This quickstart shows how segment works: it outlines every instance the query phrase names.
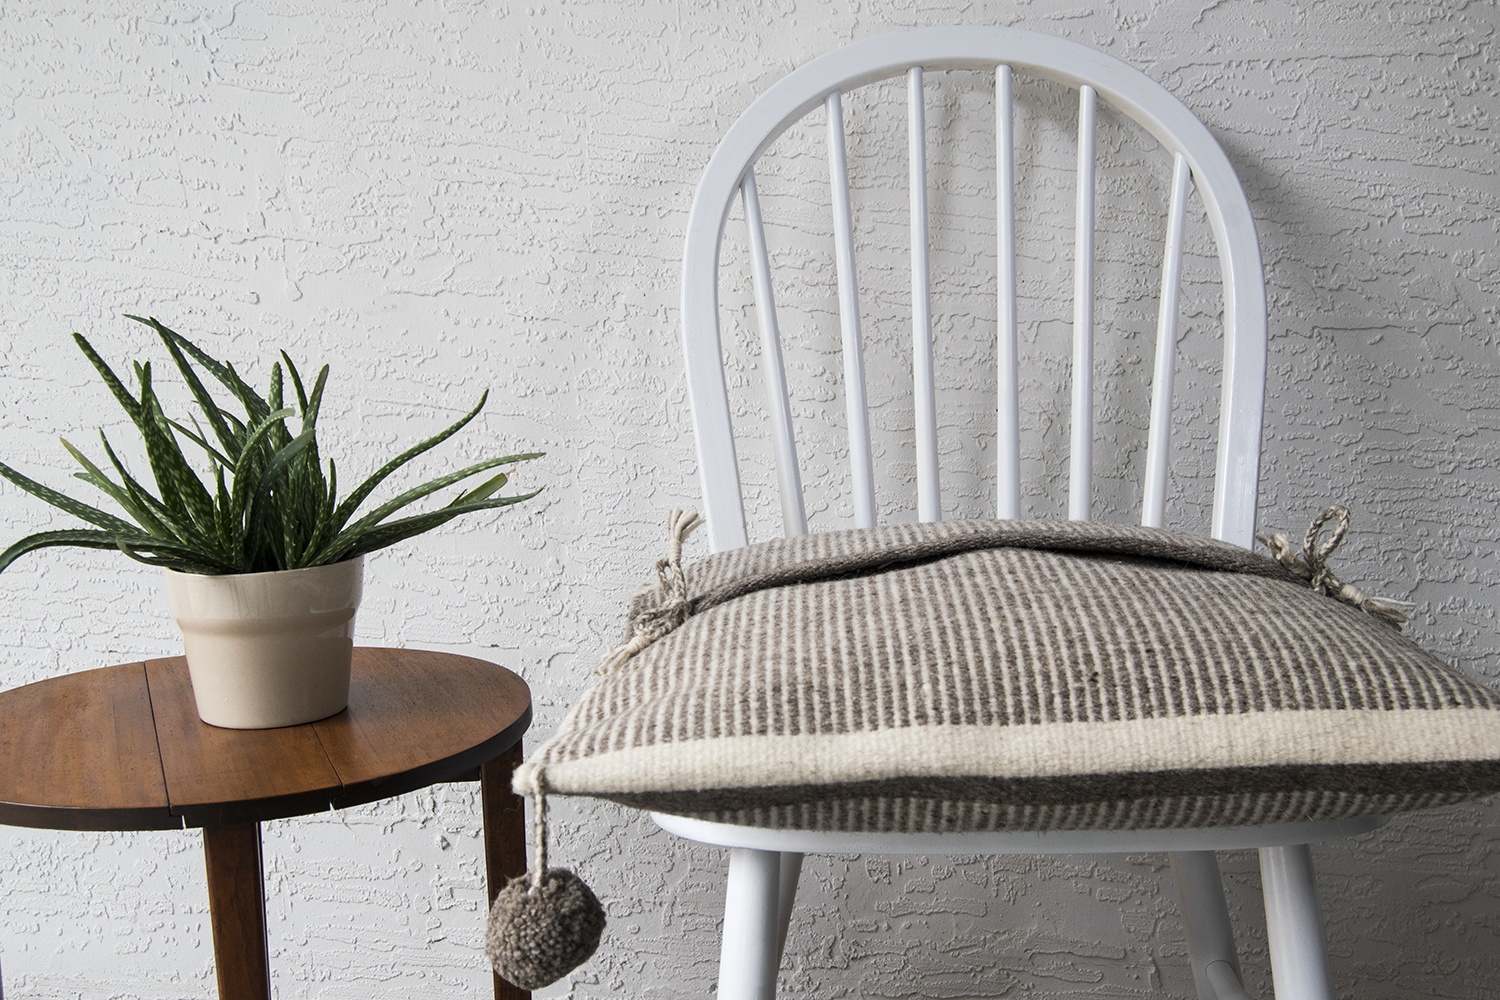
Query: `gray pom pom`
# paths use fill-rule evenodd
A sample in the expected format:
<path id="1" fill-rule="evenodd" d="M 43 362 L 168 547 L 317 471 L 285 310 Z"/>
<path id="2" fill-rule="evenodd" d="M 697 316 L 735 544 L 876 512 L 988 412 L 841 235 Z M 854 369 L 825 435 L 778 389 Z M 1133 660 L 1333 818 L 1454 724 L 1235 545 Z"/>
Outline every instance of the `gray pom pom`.
<path id="1" fill-rule="evenodd" d="M 512 879 L 497 896 L 488 917 L 485 952 L 496 973 L 514 985 L 528 990 L 539 989 L 557 981 L 589 958 L 598 946 L 605 923 L 605 911 L 596 896 L 578 876 L 567 869 L 549 868 L 534 892 L 531 875 Z"/>

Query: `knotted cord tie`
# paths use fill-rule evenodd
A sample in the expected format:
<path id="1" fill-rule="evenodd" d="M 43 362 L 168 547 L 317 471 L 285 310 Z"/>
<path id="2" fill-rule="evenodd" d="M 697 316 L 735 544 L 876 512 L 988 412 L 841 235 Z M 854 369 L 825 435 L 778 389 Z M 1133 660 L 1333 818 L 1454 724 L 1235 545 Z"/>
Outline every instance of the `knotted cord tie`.
<path id="1" fill-rule="evenodd" d="M 543 876 L 547 870 L 548 833 L 547 828 L 547 801 L 543 767 L 535 767 L 531 770 L 527 784 L 526 793 L 532 804 L 532 835 L 535 859 L 530 888 L 527 894 L 534 895 L 541 890 Z"/>
<path id="2" fill-rule="evenodd" d="M 683 542 L 703 522 L 696 513 L 672 508 L 668 520 L 668 555 L 656 561 L 655 569 L 666 598 L 660 606 L 641 614 L 634 623 L 632 636 L 624 646 L 607 649 L 597 670 L 602 675 L 610 673 L 653 642 L 680 627 L 690 614 L 685 576 L 681 563 Z"/>
<path id="3" fill-rule="evenodd" d="M 518 772 L 516 790 L 532 800 L 535 862 L 529 878 L 513 878 L 499 891 L 491 905 L 485 933 L 485 953 L 498 975 L 525 990 L 539 989 L 554 983 L 589 958 L 596 949 L 607 919 L 600 900 L 574 871 L 547 867 L 547 788 L 542 767 L 533 766 L 529 773 Z"/>
<path id="4" fill-rule="evenodd" d="M 513 790 L 531 800 L 534 864 L 527 879 L 514 878 L 496 895 L 489 912 L 484 949 L 497 974 L 526 990 L 543 988 L 557 981 L 588 958 L 596 949 L 607 919 L 602 904 L 575 871 L 548 867 L 548 793 L 546 755 L 525 763 L 515 776 Z M 655 563 L 664 598 L 662 605 L 636 618 L 633 636 L 624 647 L 608 650 L 599 670 L 605 674 L 686 621 L 689 613 L 686 582 L 681 563 L 683 541 L 701 521 L 696 514 L 673 509 L 668 519 L 668 555 Z"/>
<path id="5" fill-rule="evenodd" d="M 1286 534 L 1260 535 L 1256 538 L 1270 549 L 1272 557 L 1281 565 L 1308 582 L 1311 588 L 1362 610 L 1389 623 L 1398 629 L 1410 618 L 1414 603 L 1372 596 L 1353 586 L 1339 580 L 1328 565 L 1328 559 L 1342 542 L 1350 527 L 1350 510 L 1342 505 L 1333 505 L 1321 512 L 1311 523 L 1304 538 L 1301 556 L 1295 553 Z M 1337 523 L 1326 539 L 1319 543 L 1319 537 L 1327 523 L 1335 519 Z"/>

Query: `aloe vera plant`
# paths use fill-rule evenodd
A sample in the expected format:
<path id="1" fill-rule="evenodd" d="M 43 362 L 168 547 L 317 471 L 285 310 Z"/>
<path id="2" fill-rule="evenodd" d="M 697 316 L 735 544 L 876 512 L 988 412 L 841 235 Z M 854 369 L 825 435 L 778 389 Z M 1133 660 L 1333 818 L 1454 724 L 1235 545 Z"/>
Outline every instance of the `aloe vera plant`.
<path id="1" fill-rule="evenodd" d="M 75 341 L 140 432 L 157 490 L 155 494 L 129 473 L 101 429 L 100 437 L 111 474 L 66 440 L 61 443 L 83 470 L 74 476 L 110 497 L 135 523 L 82 502 L 35 481 L 0 462 L 0 476 L 46 502 L 89 523 L 93 528 L 46 531 L 23 538 L 0 554 L 0 572 L 25 553 L 54 545 L 117 550 L 143 563 L 199 574 L 249 573 L 318 566 L 353 558 L 430 530 L 466 513 L 518 504 L 541 491 L 497 497 L 510 472 L 496 473 L 437 509 L 391 519 L 410 504 L 490 470 L 541 456 L 537 451 L 487 459 L 407 490 L 356 518 L 359 508 L 388 476 L 465 427 L 484 407 L 487 391 L 462 419 L 389 460 L 340 501 L 334 460 L 328 460 L 325 474 L 314 431 L 330 369 L 325 364 L 309 389 L 287 353 L 272 367 L 267 394 L 260 396 L 236 372 L 154 318 L 128 317 L 156 331 L 201 411 L 203 423 L 190 416 L 191 428 L 165 416 L 154 388 L 151 364 L 132 364 L 138 390 L 132 393 L 82 335 L 74 334 Z M 244 416 L 218 405 L 199 374 L 200 367 L 238 402 Z M 212 473 L 206 485 L 183 454 L 183 443 L 202 453 Z M 295 405 L 285 405 L 286 381 L 295 394 Z"/>

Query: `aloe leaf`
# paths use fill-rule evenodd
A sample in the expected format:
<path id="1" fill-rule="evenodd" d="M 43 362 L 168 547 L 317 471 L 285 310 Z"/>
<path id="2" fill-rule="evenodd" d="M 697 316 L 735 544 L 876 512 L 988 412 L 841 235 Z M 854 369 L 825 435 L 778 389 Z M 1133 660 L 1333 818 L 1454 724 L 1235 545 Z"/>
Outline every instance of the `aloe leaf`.
<path id="1" fill-rule="evenodd" d="M 138 414 L 135 422 L 146 449 L 148 462 L 153 474 L 163 504 L 179 519 L 184 522 L 191 521 L 185 502 L 178 490 L 168 488 L 172 477 L 161 466 L 165 454 L 169 454 L 173 447 L 172 443 L 162 441 L 161 431 L 156 425 L 152 406 L 155 401 L 151 381 L 151 371 L 149 363 L 145 365 L 134 363 L 135 374 L 141 388 Z"/>
<path id="2" fill-rule="evenodd" d="M 335 526 L 340 529 L 375 488 L 392 473 L 416 457 L 450 437 L 474 418 L 486 403 L 488 391 L 486 390 L 475 407 L 456 423 L 402 453 L 383 466 L 362 483 L 340 504 L 335 513 Z"/>
<path id="3" fill-rule="evenodd" d="M 271 408 L 254 393 L 253 389 L 238 376 L 231 365 L 219 362 L 183 336 L 146 318 L 126 314 L 126 318 L 148 325 L 165 332 L 176 344 L 231 392 L 244 405 L 252 420 L 257 420 Z"/>
<path id="4" fill-rule="evenodd" d="M 310 431 L 315 428 L 329 372 L 329 366 L 325 364 L 320 370 L 308 400 L 303 406 L 303 431 Z M 321 458 L 315 439 L 307 456 L 307 462 L 311 471 L 315 490 L 321 494 L 325 487 L 326 482 L 321 473 Z"/>
<path id="5" fill-rule="evenodd" d="M 186 460 L 152 390 L 149 364 L 143 373 L 142 390 L 143 417 L 139 424 L 146 448 L 148 459 L 162 499 L 169 508 L 182 514 L 184 519 L 202 531 L 212 532 L 214 519 L 212 498 Z"/>
<path id="6" fill-rule="evenodd" d="M 215 469 L 215 528 L 219 539 L 221 550 L 226 553 L 233 554 L 238 552 L 238 526 L 232 516 L 232 500 L 225 481 L 224 468 L 218 465 Z"/>
<path id="7" fill-rule="evenodd" d="M 230 377 L 229 388 L 246 412 L 248 422 L 255 423 L 262 419 L 273 409 L 267 400 L 263 399 L 245 382 L 239 377 L 232 364 L 224 365 Z"/>
<path id="8" fill-rule="evenodd" d="M 32 551 L 47 547 L 63 546 L 108 549 L 116 548 L 114 539 L 121 536 L 116 532 L 82 529 L 70 529 L 37 533 L 22 539 L 0 553 L 0 572 L 6 568 L 20 556 Z"/>
<path id="9" fill-rule="evenodd" d="M 142 534 L 135 530 L 124 532 L 76 529 L 36 533 L 19 541 L 0 553 L 0 572 L 6 568 L 20 556 L 40 548 L 63 546 L 109 550 L 125 548 L 126 554 L 146 562 L 135 552 L 152 552 L 155 558 L 171 560 L 171 564 L 215 573 L 234 572 L 232 568 L 193 549 L 161 541 Z M 155 565 L 168 565 L 164 561 Z"/>
<path id="10" fill-rule="evenodd" d="M 245 502 L 245 519 L 247 530 L 264 526 L 256 521 L 264 522 L 278 513 L 275 509 L 262 512 L 261 499 L 268 496 L 271 485 L 289 463 L 310 444 L 313 436 L 311 431 L 301 434 L 275 453 L 262 471 L 257 482 Z M 283 552 L 271 539 L 270 534 L 263 536 L 267 542 L 271 542 L 279 557 Z M 236 491 L 240 488 L 237 476 Z"/>
<path id="11" fill-rule="evenodd" d="M 208 575 L 217 575 L 237 572 L 237 566 L 217 559 L 199 549 L 167 544 L 144 537 L 116 537 L 114 547 L 133 560 L 149 565 Z"/>
<path id="12" fill-rule="evenodd" d="M 221 446 L 230 454 L 235 454 L 237 442 L 231 429 L 220 414 L 220 410 L 184 354 L 177 341 L 185 339 L 167 328 L 153 317 L 141 321 L 153 328 L 166 346 L 175 364 L 209 423 Z M 200 442 L 206 450 L 216 454 L 205 442 Z M 227 466 L 233 462 L 226 461 Z"/>
<path id="13" fill-rule="evenodd" d="M 287 407 L 269 414 L 255 426 L 247 436 L 241 452 L 241 458 L 234 468 L 234 490 L 231 507 L 238 518 L 245 509 L 249 499 L 249 490 L 259 482 L 261 469 L 258 464 L 260 457 L 257 445 L 270 434 L 273 428 L 280 420 L 294 412 Z"/>
<path id="14" fill-rule="evenodd" d="M 358 531 L 374 525 L 398 510 L 422 498 L 480 472 L 499 466 L 539 457 L 541 453 L 529 453 L 520 455 L 508 456 L 486 460 L 448 474 L 413 488 L 384 503 L 348 527 L 348 531 Z"/>
<path id="15" fill-rule="evenodd" d="M 482 500 L 486 499 L 504 486 L 509 479 L 509 473 L 502 472 L 471 490 L 458 496 L 449 506 L 456 506 L 462 503 Z"/>
<path id="16" fill-rule="evenodd" d="M 230 426 L 231 430 L 237 441 L 241 441 L 247 432 L 248 425 L 236 415 L 230 411 L 225 410 L 221 408 L 218 413 L 224 421 Z"/>
<path id="17" fill-rule="evenodd" d="M 283 370 L 279 362 L 273 363 L 268 392 L 265 398 L 273 410 L 280 410 L 284 408 L 283 389 Z"/>
<path id="18" fill-rule="evenodd" d="M 132 477 L 114 451 L 101 428 L 100 436 L 103 446 L 125 489 L 136 504 L 155 519 L 154 526 L 147 526 L 151 533 L 160 537 L 191 537 L 192 532 L 183 530 L 165 505 L 144 486 Z"/>
<path id="19" fill-rule="evenodd" d="M 302 381 L 294 363 L 285 350 L 279 352 L 287 367 L 287 371 L 292 381 L 298 400 L 299 409 L 305 413 L 308 407 L 308 398 Z"/>
<path id="20" fill-rule="evenodd" d="M 283 447 L 277 450 L 261 475 L 256 493 L 261 493 L 268 489 L 276 476 L 313 442 L 313 434 L 310 430 L 300 434 Z"/>
<path id="21" fill-rule="evenodd" d="M 284 373 L 279 361 L 272 366 L 269 390 L 266 397 L 270 406 L 277 411 L 285 410 L 294 415 L 296 412 L 295 408 L 286 406 L 284 399 Z M 292 438 L 283 421 L 278 421 L 273 426 L 268 439 L 273 449 L 279 449 L 286 446 Z"/>
<path id="22" fill-rule="evenodd" d="M 101 490 L 113 499 L 142 527 L 152 534 L 158 533 L 153 528 L 160 527 L 159 523 L 137 504 L 126 488 L 115 483 L 85 455 L 64 438 L 59 438 L 62 445 L 77 462 L 84 467 L 86 473 L 76 473 L 74 478 L 79 478 Z"/>
<path id="23" fill-rule="evenodd" d="M 329 366 L 325 364 L 320 370 L 309 398 L 303 407 L 304 429 L 308 429 L 315 425 L 330 370 Z"/>
<path id="24" fill-rule="evenodd" d="M 83 336 L 74 332 L 73 338 L 122 407 L 134 422 L 139 420 L 139 404 L 105 361 L 97 353 Z"/>
<path id="25" fill-rule="evenodd" d="M 346 531 L 318 557 L 314 565 L 340 561 L 383 548 L 410 537 L 424 533 L 463 514 L 475 511 L 505 507 L 533 498 L 540 493 L 540 489 L 532 492 L 509 497 L 481 501 L 456 507 L 452 506 L 375 526 L 361 531 Z"/>
<path id="26" fill-rule="evenodd" d="M 176 431 L 200 447 L 214 460 L 217 466 L 233 467 L 234 462 L 211 445 L 201 431 L 201 427 L 196 427 L 196 419 L 194 418 L 195 429 L 191 430 L 179 422 L 168 418 L 168 424 Z"/>
<path id="27" fill-rule="evenodd" d="M 22 489 L 65 512 L 104 529 L 119 532 L 138 533 L 140 528 L 123 519 L 76 500 L 30 479 L 5 464 L 0 463 L 0 475 Z"/>
<path id="28" fill-rule="evenodd" d="M 254 427 L 247 436 L 244 450 L 248 453 L 274 430 L 275 426 L 286 418 L 295 415 L 295 410 L 289 407 L 278 409 L 270 413 L 258 423 Z"/>
<path id="29" fill-rule="evenodd" d="M 333 515 L 336 498 L 337 483 L 335 462 L 330 458 L 328 465 L 327 487 L 318 511 L 312 532 L 295 569 L 313 565 L 307 557 L 318 552 L 319 548 L 327 541 L 332 533 Z"/>
<path id="30" fill-rule="evenodd" d="M 135 420 L 141 406 L 118 378 L 110 366 L 84 337 L 82 333 L 74 333 L 74 342 L 93 366 L 110 390 L 131 420 Z"/>

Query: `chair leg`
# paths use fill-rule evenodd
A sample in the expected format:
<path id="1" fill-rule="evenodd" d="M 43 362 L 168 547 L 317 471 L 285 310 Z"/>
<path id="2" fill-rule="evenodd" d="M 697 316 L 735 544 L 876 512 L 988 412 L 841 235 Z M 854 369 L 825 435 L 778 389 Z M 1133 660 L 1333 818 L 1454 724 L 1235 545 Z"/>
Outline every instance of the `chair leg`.
<path id="1" fill-rule="evenodd" d="M 1182 918 L 1196 987 L 1201 1000 L 1248 1000 L 1241 984 L 1242 977 L 1215 853 L 1207 851 L 1169 853 L 1177 899 Z"/>
<path id="2" fill-rule="evenodd" d="M 780 852 L 735 848 L 731 850 L 717 995 L 718 1000 L 774 1000 L 779 962 L 780 898 L 783 864 Z"/>
<path id="3" fill-rule="evenodd" d="M 779 969 L 780 959 L 784 956 L 786 940 L 804 856 L 802 853 L 786 852 L 780 854 L 779 902 L 777 949 L 777 964 Z"/>
<path id="4" fill-rule="evenodd" d="M 1259 849 L 1274 989 L 1277 1000 L 1333 1000 L 1327 955 L 1315 886 L 1310 850 L 1307 845 Z"/>

